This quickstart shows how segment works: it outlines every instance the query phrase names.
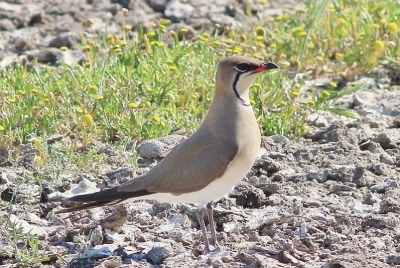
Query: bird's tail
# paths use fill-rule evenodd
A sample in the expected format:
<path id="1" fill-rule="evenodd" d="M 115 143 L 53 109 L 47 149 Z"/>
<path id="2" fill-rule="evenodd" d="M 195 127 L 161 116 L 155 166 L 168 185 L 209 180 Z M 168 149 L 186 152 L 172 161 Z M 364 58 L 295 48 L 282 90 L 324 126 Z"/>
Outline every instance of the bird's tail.
<path id="1" fill-rule="evenodd" d="M 69 197 L 69 201 L 76 202 L 87 202 L 87 203 L 72 207 L 63 209 L 55 212 L 57 214 L 71 212 L 88 209 L 96 207 L 106 206 L 112 206 L 122 202 L 128 199 L 147 195 L 152 194 L 146 190 L 142 190 L 134 192 L 130 192 L 120 191 L 118 187 L 108 189 L 93 193 L 81 195 L 77 195 L 70 198 Z"/>

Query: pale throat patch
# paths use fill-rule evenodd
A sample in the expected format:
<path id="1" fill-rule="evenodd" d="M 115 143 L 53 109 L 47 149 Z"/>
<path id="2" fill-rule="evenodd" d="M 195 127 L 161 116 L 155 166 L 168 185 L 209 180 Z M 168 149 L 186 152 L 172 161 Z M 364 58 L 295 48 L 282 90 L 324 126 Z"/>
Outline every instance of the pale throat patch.
<path id="1" fill-rule="evenodd" d="M 250 103 L 249 96 L 249 89 L 252 84 L 257 76 L 257 73 L 252 73 L 254 74 L 242 74 L 239 78 L 236 84 L 236 90 L 240 97 L 241 98 L 248 103 Z"/>

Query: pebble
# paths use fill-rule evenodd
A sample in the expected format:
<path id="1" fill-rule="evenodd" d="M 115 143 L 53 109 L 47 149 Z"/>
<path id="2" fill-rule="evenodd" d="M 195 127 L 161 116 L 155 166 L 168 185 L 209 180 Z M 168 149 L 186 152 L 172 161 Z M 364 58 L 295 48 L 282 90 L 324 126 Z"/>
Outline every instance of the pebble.
<path id="1" fill-rule="evenodd" d="M 159 265 L 163 263 L 165 259 L 169 257 L 170 255 L 170 250 L 164 247 L 156 247 L 152 249 L 146 254 L 146 259 L 151 263 L 155 265 Z"/>

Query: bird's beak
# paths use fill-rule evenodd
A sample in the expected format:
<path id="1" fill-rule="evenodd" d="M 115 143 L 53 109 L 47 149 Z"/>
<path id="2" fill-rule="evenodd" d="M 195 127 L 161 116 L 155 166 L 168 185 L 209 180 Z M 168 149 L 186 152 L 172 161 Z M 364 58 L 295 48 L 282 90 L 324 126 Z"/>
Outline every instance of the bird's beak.
<path id="1" fill-rule="evenodd" d="M 275 63 L 271 62 L 266 62 L 262 64 L 263 65 L 253 70 L 253 73 L 258 73 L 266 71 L 272 69 L 279 69 L 279 68 Z"/>

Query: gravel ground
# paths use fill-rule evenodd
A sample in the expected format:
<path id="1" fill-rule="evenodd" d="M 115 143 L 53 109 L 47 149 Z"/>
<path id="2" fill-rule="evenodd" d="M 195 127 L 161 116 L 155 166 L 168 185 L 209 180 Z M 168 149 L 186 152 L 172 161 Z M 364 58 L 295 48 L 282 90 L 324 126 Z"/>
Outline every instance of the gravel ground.
<path id="1" fill-rule="evenodd" d="M 103 184 L 111 186 L 145 172 L 158 160 L 158 156 L 184 139 L 178 135 L 145 142 L 138 146 L 140 169 L 122 163 L 122 157 L 100 142 L 90 145 L 105 157 L 110 164 L 98 168 L 98 174 L 69 175 L 67 168 L 57 175 L 68 190 L 48 189 L 52 193 L 39 192 L 39 187 L 25 178 L 34 172 L 30 167 L 37 154 L 29 145 L 21 145 L 21 158 L 15 162 L 6 160 L 7 152 L 0 152 L 0 181 L 1 199 L 7 199 L 8 188 L 17 193 L 17 201 L 11 208 L 11 221 L 21 224 L 24 231 L 37 235 L 40 240 L 40 249 L 43 254 L 59 254 L 66 262 L 53 261 L 37 267 L 309 267 L 390 267 L 400 264 L 399 230 L 400 192 L 400 99 L 399 72 L 381 65 L 367 76 L 353 83 L 365 82 L 367 90 L 354 93 L 341 100 L 340 107 L 355 108 L 361 115 L 360 119 L 353 120 L 325 113 L 310 115 L 314 120 L 309 134 L 295 142 L 281 136 L 264 137 L 259 156 L 247 178 L 227 197 L 218 202 L 215 211 L 219 241 L 224 250 L 206 255 L 201 254 L 203 244 L 193 205 L 152 202 L 136 202 L 110 208 L 102 208 L 75 213 L 69 219 L 65 214 L 49 220 L 49 212 L 54 208 L 66 205 L 63 198 L 74 193 L 97 190 Z M 94 27 L 101 31 L 107 22 L 109 32 L 118 32 L 121 18 L 117 14 L 122 4 L 94 0 L 85 2 L 74 0 L 60 1 L 17 0 L 0 3 L 0 70 L 6 67 L 16 60 L 28 62 L 30 56 L 42 55 L 40 62 L 57 66 L 60 55 L 59 47 L 67 46 L 74 50 L 79 41 L 84 22 L 89 18 L 94 19 Z M 167 17 L 175 23 L 170 27 L 190 27 L 195 35 L 201 29 L 200 25 L 212 31 L 215 23 L 249 24 L 250 20 L 245 16 L 243 2 L 231 0 L 170 2 L 165 0 L 131 1 L 118 1 L 128 5 L 131 16 L 127 16 L 127 23 L 134 26 Z M 293 8 L 294 4 L 288 1 L 271 1 L 265 8 L 254 4 L 254 11 L 270 15 L 279 14 L 281 7 Z M 0 253 L 0 267 L 19 267 L 15 260 Z M 70 137 L 55 135 L 51 139 L 51 146 L 57 147 L 69 142 Z M 14 246 L 1 234 L 1 248 L 5 250 Z M 309 81 L 310 85 L 325 85 L 326 80 Z M 0 211 L 0 218 L 9 218 L 8 211 Z M 91 242 L 86 241 L 91 232 Z"/>

